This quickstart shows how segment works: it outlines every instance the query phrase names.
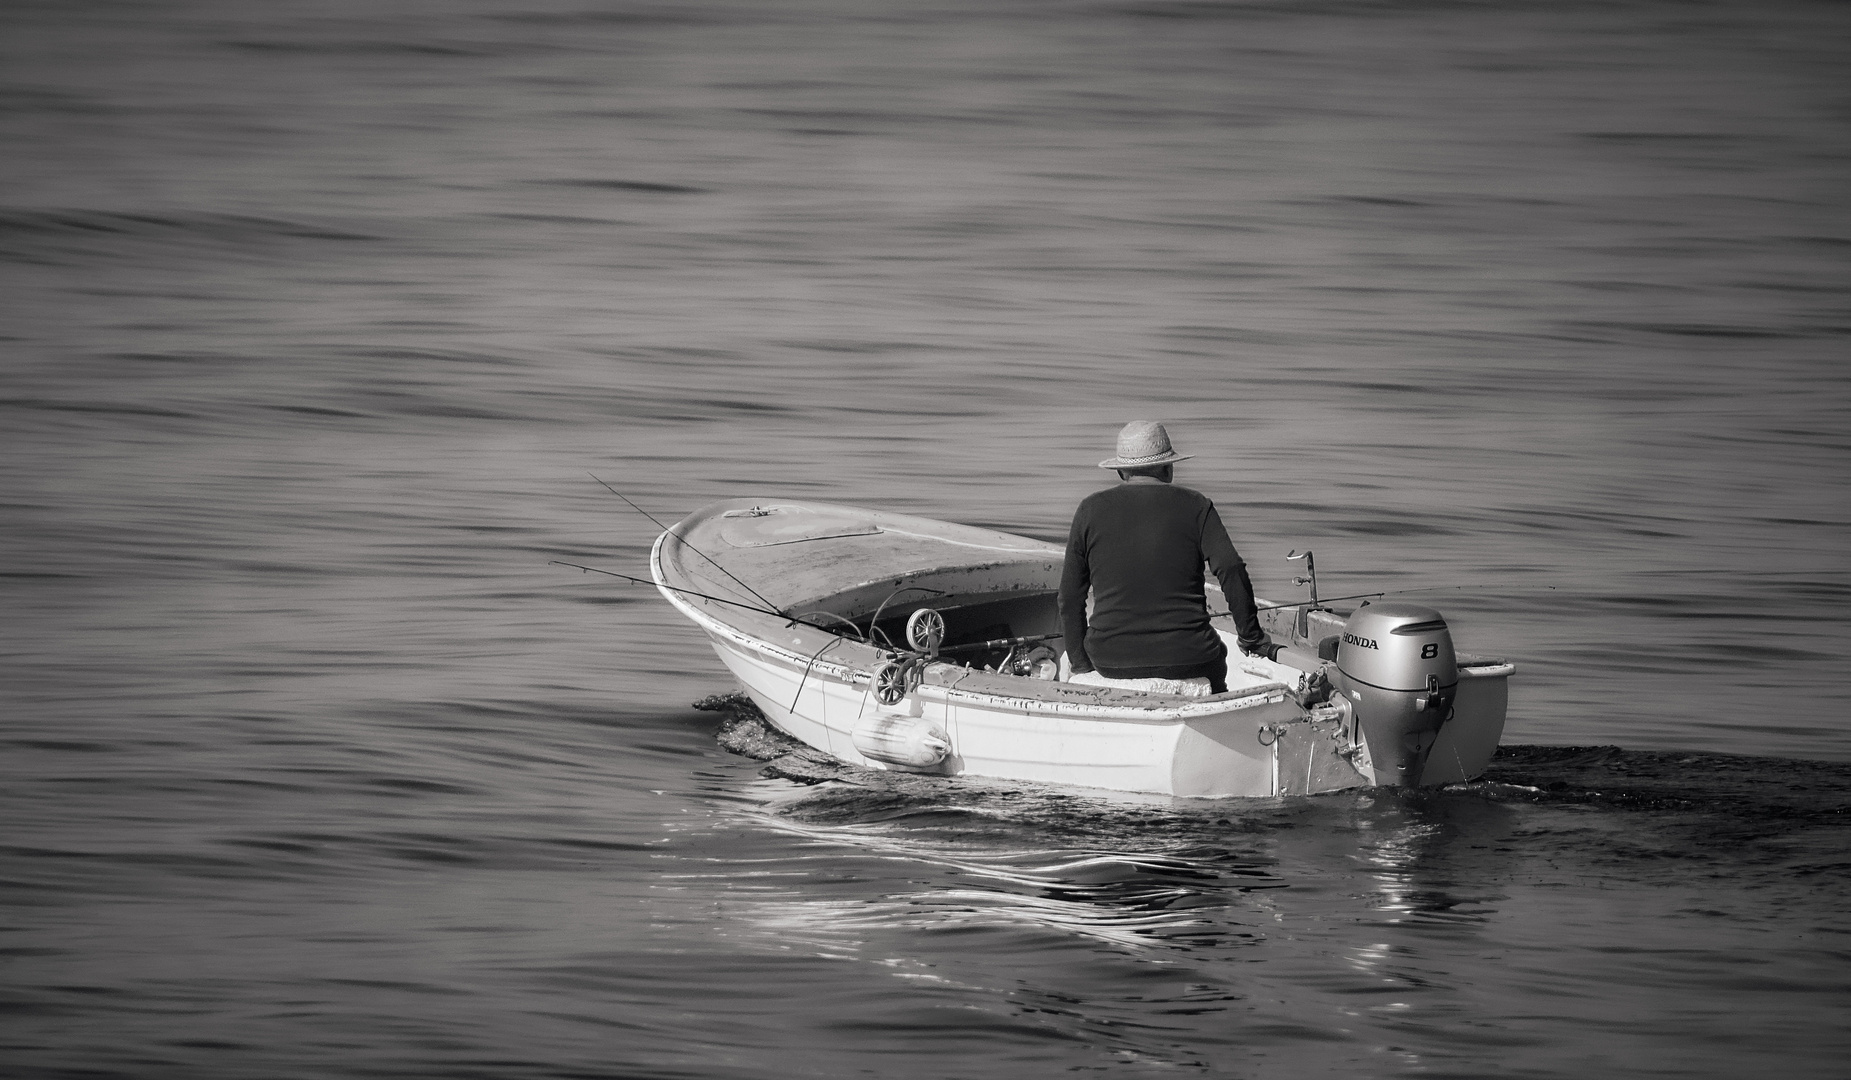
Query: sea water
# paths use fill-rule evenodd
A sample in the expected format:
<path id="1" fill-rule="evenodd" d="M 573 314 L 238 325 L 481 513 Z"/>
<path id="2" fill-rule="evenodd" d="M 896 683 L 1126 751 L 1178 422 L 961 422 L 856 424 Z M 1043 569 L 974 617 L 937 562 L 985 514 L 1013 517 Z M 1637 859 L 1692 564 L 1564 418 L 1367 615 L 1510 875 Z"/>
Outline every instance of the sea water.
<path id="1" fill-rule="evenodd" d="M 1846 723 L 1851 431 L 1846 7 L 1816 3 L 1578 4 L 1083 2 L 43 2 L 0 7 L 0 1073 L 39 1077 L 759 1077 L 1844 1075 L 1851 990 L 1851 723 Z M 594 473 L 664 522 L 724 496 L 803 497 L 915 513 L 1058 540 L 1125 420 L 1162 419 L 1186 454 L 1178 479 L 1216 499 L 1265 599 L 1302 599 L 1288 549 L 1314 548 L 1324 595 L 1391 590 L 1444 611 L 1461 649 L 1515 662 L 1506 748 L 1484 781 L 1450 790 L 1193 803 L 968 780 L 790 777 L 715 742 L 722 715 L 690 707 L 733 686 L 700 634 L 650 590 L 550 564 L 555 558 L 641 574 L 657 526 L 592 481 Z"/>

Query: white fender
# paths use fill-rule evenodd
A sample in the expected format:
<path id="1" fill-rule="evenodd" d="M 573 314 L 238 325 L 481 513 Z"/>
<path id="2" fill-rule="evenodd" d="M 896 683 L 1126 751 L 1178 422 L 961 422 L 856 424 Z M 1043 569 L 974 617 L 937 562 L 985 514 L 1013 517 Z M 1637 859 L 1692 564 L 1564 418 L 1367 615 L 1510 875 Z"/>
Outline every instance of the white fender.
<path id="1" fill-rule="evenodd" d="M 851 733 L 852 744 L 865 757 L 901 768 L 928 769 L 941 763 L 950 754 L 950 739 L 942 727 L 934 721 L 892 712 L 876 712 L 858 723 Z"/>

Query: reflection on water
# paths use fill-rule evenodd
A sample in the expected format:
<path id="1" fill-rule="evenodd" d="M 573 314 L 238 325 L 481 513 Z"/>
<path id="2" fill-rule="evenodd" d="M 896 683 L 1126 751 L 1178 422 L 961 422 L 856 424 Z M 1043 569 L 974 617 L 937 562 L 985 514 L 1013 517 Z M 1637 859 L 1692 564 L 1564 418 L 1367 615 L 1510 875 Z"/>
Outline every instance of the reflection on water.
<path id="1" fill-rule="evenodd" d="M 1256 934 L 1234 928 L 1228 909 L 1245 893 L 1278 886 L 1261 861 L 1173 854 L 1049 849 L 996 851 L 948 847 L 936 837 L 959 834 L 955 826 L 909 821 L 898 836 L 888 827 L 806 825 L 787 816 L 772 819 L 775 827 L 828 852 L 820 858 L 834 868 L 845 862 L 844 847 L 864 858 L 907 865 L 895 872 L 918 876 L 916 890 L 846 905 L 808 894 L 754 903 L 763 926 L 776 935 L 797 932 L 818 941 L 877 928 L 951 931 L 974 927 L 1024 927 L 1080 936 L 1130 949 L 1222 947 Z M 973 812 L 965 807 L 943 807 L 928 816 L 953 818 Z"/>
<path id="2" fill-rule="evenodd" d="M 1287 800 L 1143 801 L 1027 785 L 937 781 L 850 769 L 807 787 L 768 787 L 741 820 L 786 839 L 774 884 L 709 875 L 735 909 L 735 944 L 749 949 L 802 949 L 841 961 L 898 965 L 907 978 L 992 988 L 1001 972 L 982 957 L 1102 949 L 1126 962 L 1160 964 L 1180 981 L 1141 999 L 1139 1024 L 1174 1015 L 1222 1015 L 1233 1037 L 1266 1040 L 1286 1027 L 1315 1026 L 1343 1061 L 1352 1039 L 1398 1042 L 1394 1069 L 1457 1068 L 1498 1046 L 1527 1045 L 1539 1076 L 1572 1069 L 1589 1053 L 1620 1068 L 1707 1069 L 1700 1050 L 1665 1050 L 1671 1032 L 1742 1019 L 1728 999 L 1737 957 L 1750 949 L 1760 966 L 1814 969 L 1814 933 L 1833 934 L 1818 886 L 1846 899 L 1843 876 L 1828 882 L 1812 869 L 1841 845 L 1851 772 L 1814 764 L 1520 747 L 1505 752 L 1488 780 L 1431 792 L 1366 790 Z M 1803 904 L 1801 941 L 1769 940 L 1765 917 Z M 1571 1021 L 1601 1033 L 1581 1051 L 1546 1034 L 1554 1023 Z M 1013 980 L 1025 1000 L 1062 992 L 1044 973 Z M 1148 1039 L 1127 1036 L 1128 1048 L 1150 1060 L 1181 1060 Z M 1769 1017 L 1754 1029 L 1788 1038 L 1804 1026 Z M 1713 784 L 1717 764 L 1736 769 L 1740 789 Z M 1756 850 L 1723 840 L 1747 829 L 1765 838 Z M 938 962 L 916 971 L 924 941 Z M 1060 840 L 1059 847 L 1024 846 L 1028 838 Z M 1694 846 L 1683 838 L 1700 833 L 1720 840 Z M 1561 992 L 1580 1004 L 1541 1005 Z M 1279 1013 L 1260 999 L 1291 1003 Z"/>

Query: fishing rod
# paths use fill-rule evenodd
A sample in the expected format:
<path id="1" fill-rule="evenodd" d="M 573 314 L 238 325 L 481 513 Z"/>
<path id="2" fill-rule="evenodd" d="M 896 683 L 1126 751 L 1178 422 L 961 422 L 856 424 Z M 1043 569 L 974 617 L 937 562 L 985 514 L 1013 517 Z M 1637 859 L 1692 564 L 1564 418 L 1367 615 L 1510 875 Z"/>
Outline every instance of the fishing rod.
<path id="1" fill-rule="evenodd" d="M 994 639 L 980 642 L 944 647 L 938 650 L 942 654 L 997 649 L 1044 641 L 1062 637 L 1062 632 L 1041 634 Z"/>
<path id="2" fill-rule="evenodd" d="M 617 578 L 633 583 L 649 585 L 789 620 L 794 623 L 833 633 L 831 628 L 804 621 L 782 612 L 654 581 L 562 560 L 549 560 L 549 564 L 566 566 Z M 1031 643 L 1061 637 L 1059 632 L 997 639 L 948 647 L 939 651 L 946 653 L 976 651 Z M 842 620 L 854 628 L 852 621 Z"/>
<path id="3" fill-rule="evenodd" d="M 1255 603 L 1255 611 L 1274 610 L 1311 606 L 1316 607 L 1324 603 L 1352 599 L 1371 598 L 1391 595 L 1391 592 L 1372 592 L 1332 598 L 1325 598 L 1319 601 L 1312 601 L 1290 604 Z M 1232 617 L 1235 613 L 1231 611 L 1211 612 L 1210 618 Z M 1424 591 L 1418 589 L 1399 590 L 1399 592 L 1409 592 Z"/>
<path id="4" fill-rule="evenodd" d="M 1489 583 L 1475 583 L 1455 586 L 1432 586 L 1354 594 L 1332 598 L 1323 598 L 1317 601 L 1286 604 L 1260 603 L 1256 602 L 1256 610 L 1275 610 L 1320 605 L 1326 603 L 1354 599 L 1372 598 L 1411 593 L 1483 588 L 1491 587 Z M 1229 611 L 1211 613 L 1211 617 L 1231 617 L 1234 613 Z M 1543 586 L 1543 588 L 1553 591 L 1555 586 Z"/>
<path id="5" fill-rule="evenodd" d="M 1332 598 L 1328 597 L 1308 602 L 1313 606 L 1334 602 L 1352 599 L 1373 598 L 1392 594 L 1386 591 L 1354 594 Z M 1273 610 L 1277 609 L 1303 607 L 1307 603 L 1285 604 L 1263 604 L 1256 601 L 1256 610 Z M 1407 589 L 1399 592 L 1407 592 L 1424 591 L 1418 589 Z"/>
<path id="6" fill-rule="evenodd" d="M 756 598 L 768 608 L 774 607 L 771 602 L 746 583 L 734 575 L 714 559 L 698 549 L 683 537 L 661 522 L 613 487 L 588 471 L 591 478 L 663 530 L 665 534 L 673 536 L 684 546 L 704 559 Z"/>
<path id="7" fill-rule="evenodd" d="M 689 589 L 664 584 L 651 580 L 560 560 L 549 560 L 549 564 L 566 566 L 614 577 L 634 583 L 654 586 L 676 592 L 682 593 L 764 614 L 768 614 L 791 622 L 827 631 L 827 627 L 818 626 L 769 607 L 763 607 L 719 597 Z"/>

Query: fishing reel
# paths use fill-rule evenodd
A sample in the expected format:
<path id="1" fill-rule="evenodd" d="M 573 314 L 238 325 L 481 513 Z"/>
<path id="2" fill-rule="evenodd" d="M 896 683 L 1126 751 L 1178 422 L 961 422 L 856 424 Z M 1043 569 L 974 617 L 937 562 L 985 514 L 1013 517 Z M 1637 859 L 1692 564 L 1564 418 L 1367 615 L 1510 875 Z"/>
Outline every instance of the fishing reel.
<path id="1" fill-rule="evenodd" d="M 1013 646 L 996 669 L 999 673 L 1021 677 L 1052 681 L 1058 678 L 1059 665 L 1058 656 L 1053 649 L 1041 643 L 1027 643 Z"/>
<path id="2" fill-rule="evenodd" d="M 887 661 L 878 666 L 872 674 L 871 692 L 876 701 L 883 706 L 896 706 L 921 682 L 925 661 L 924 657 L 907 657 L 900 659 Z"/>
<path id="3" fill-rule="evenodd" d="M 929 657 L 935 657 L 945 638 L 946 626 L 943 616 L 936 610 L 922 607 L 914 611 L 907 620 L 905 631 L 907 641 L 912 649 Z"/>
<path id="4" fill-rule="evenodd" d="M 877 702 L 884 706 L 895 706 L 922 682 L 925 667 L 934 660 L 945 638 L 946 626 L 942 614 L 930 608 L 919 608 L 909 616 L 905 630 L 907 642 L 913 651 L 909 654 L 901 654 L 881 664 L 872 674 L 871 692 Z"/>

